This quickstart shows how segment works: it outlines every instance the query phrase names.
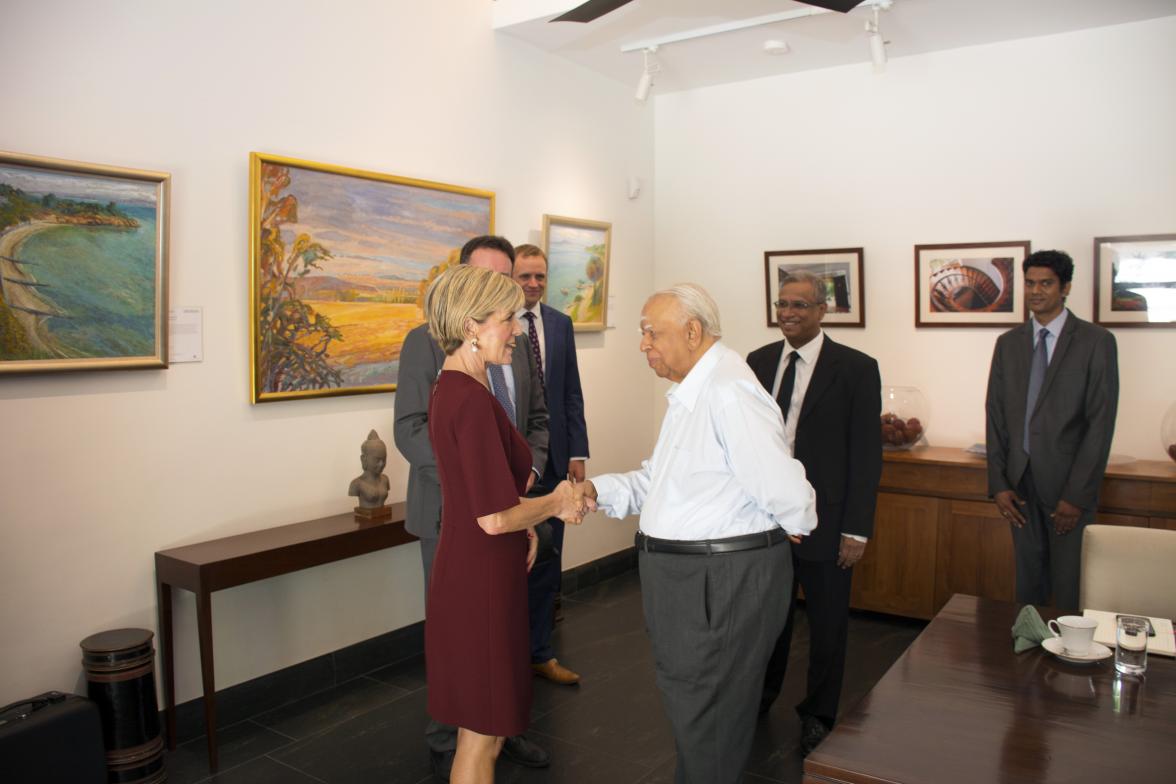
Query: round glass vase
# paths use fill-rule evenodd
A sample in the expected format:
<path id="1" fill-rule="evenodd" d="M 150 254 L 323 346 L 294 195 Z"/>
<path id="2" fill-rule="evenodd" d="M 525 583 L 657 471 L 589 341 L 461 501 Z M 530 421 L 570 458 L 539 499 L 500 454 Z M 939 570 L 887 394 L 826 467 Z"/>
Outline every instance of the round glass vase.
<path id="1" fill-rule="evenodd" d="M 1176 460 L 1176 401 L 1166 411 L 1162 420 L 1160 431 L 1162 448 L 1165 452 L 1172 460 Z"/>
<path id="2" fill-rule="evenodd" d="M 930 406 L 926 398 L 917 388 L 902 386 L 882 386 L 882 413 L 880 419 L 883 451 L 908 450 L 920 442 L 926 443 L 925 438 L 930 422 Z"/>

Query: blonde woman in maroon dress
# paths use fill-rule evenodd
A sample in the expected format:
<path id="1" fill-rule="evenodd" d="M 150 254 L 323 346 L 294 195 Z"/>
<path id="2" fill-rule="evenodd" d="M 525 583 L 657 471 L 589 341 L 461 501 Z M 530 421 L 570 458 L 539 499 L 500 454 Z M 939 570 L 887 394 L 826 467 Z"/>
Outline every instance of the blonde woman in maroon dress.
<path id="1" fill-rule="evenodd" d="M 442 526 L 427 598 L 425 639 L 429 713 L 434 720 L 459 727 L 451 780 L 455 784 L 492 783 L 495 762 L 505 737 L 522 734 L 528 724 L 532 693 L 529 645 L 527 573 L 537 553 L 533 525 L 553 516 L 575 525 L 583 520 L 583 501 L 567 481 L 543 498 L 523 498 L 532 463 L 529 448 L 503 407 L 489 390 L 487 364 L 509 365 L 521 327 L 514 315 L 525 299 L 520 287 L 508 277 L 489 270 L 465 265 L 446 270 L 428 289 L 424 304 L 430 332 L 446 355 L 428 407 L 429 436 L 436 458 L 442 493 Z"/>

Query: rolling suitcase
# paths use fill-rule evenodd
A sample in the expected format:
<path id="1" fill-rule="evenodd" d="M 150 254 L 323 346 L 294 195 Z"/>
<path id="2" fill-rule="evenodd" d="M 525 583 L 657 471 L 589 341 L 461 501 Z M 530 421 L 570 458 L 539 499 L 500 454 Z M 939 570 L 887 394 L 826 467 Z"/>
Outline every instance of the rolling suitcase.
<path id="1" fill-rule="evenodd" d="M 97 705 L 81 696 L 52 691 L 0 708 L 0 776 L 6 784 L 105 784 L 107 776 L 102 727 Z"/>

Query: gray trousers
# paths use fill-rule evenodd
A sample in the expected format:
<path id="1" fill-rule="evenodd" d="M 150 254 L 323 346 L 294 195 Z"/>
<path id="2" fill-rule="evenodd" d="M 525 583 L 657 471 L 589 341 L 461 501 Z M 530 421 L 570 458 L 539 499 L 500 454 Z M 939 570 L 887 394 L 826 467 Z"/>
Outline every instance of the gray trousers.
<path id="1" fill-rule="evenodd" d="M 1016 598 L 1019 604 L 1048 605 L 1052 596 L 1053 605 L 1063 613 L 1079 611 L 1079 594 L 1081 559 L 1081 545 L 1085 527 L 1093 521 L 1095 510 L 1084 510 L 1075 528 L 1065 534 L 1056 534 L 1051 516 L 1054 509 L 1043 506 L 1037 494 L 1030 471 L 1026 469 L 1019 488 L 1019 493 L 1025 502 L 1022 512 L 1027 521 L 1023 527 L 1011 526 L 1015 554 Z"/>
<path id="2" fill-rule="evenodd" d="M 742 781 L 752 743 L 765 670 L 771 651 L 785 624 L 793 577 L 790 546 L 786 541 L 769 548 L 711 556 L 639 552 L 639 566 L 646 624 L 655 657 L 656 680 L 672 727 L 677 750 L 676 784 L 734 784 Z"/>

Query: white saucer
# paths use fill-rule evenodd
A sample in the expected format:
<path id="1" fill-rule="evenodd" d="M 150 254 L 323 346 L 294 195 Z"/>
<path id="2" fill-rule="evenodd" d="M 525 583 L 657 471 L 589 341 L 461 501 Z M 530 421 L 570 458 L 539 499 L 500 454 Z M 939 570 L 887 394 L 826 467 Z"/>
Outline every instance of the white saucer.
<path id="1" fill-rule="evenodd" d="M 1112 654 L 1111 649 L 1097 642 L 1092 642 L 1087 652 L 1083 654 L 1073 654 L 1066 651 L 1063 647 L 1062 640 L 1057 637 L 1051 637 L 1044 640 L 1041 644 L 1048 652 L 1069 663 L 1080 664 L 1094 663 L 1109 658 Z"/>

